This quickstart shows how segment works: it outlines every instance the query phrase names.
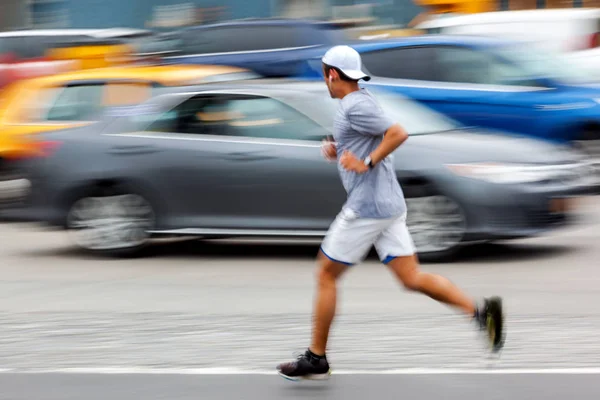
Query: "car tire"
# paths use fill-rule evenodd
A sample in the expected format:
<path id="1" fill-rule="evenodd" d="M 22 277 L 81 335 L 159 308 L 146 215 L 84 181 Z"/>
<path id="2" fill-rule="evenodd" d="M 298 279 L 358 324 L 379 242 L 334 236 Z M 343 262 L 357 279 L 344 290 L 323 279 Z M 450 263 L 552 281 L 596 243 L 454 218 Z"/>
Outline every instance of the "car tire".
<path id="1" fill-rule="evenodd" d="M 156 219 L 155 210 L 150 201 L 142 194 L 122 186 L 115 186 L 109 188 L 93 189 L 78 197 L 71 204 L 68 210 L 66 220 L 66 228 L 73 241 L 79 248 L 92 253 L 117 257 L 128 257 L 140 254 L 142 250 L 148 245 L 151 238 L 150 232 L 154 228 Z"/>
<path id="2" fill-rule="evenodd" d="M 418 256 L 421 261 L 432 262 L 447 262 L 452 261 L 462 245 L 467 228 L 466 216 L 460 204 L 449 196 L 429 190 L 424 190 L 420 196 L 406 198 L 407 208 L 407 225 L 417 249 Z"/>
<path id="3" fill-rule="evenodd" d="M 574 148 L 591 162 L 596 178 L 600 180 L 600 126 L 596 125 L 591 125 L 585 127 L 577 138 L 573 143 Z M 599 191 L 600 187 L 596 189 Z"/>

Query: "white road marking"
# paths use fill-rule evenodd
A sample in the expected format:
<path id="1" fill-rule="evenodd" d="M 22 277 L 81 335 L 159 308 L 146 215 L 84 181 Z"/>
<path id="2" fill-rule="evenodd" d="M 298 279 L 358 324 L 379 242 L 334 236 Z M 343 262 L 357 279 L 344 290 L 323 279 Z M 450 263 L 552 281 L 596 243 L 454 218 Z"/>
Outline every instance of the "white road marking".
<path id="1" fill-rule="evenodd" d="M 10 369 L 0 369 L 0 373 L 47 374 L 106 374 L 110 375 L 125 374 L 206 375 L 277 375 L 276 370 L 259 370 L 228 368 L 169 368 L 117 367 L 113 368 L 92 367 L 88 368 L 67 368 L 28 370 Z M 593 368 L 558 368 L 524 369 L 515 368 L 505 369 L 498 368 L 494 369 L 488 369 L 484 368 L 478 369 L 434 368 L 415 368 L 380 370 L 333 370 L 331 375 L 435 375 L 446 374 L 463 375 L 498 374 L 502 375 L 535 374 L 560 374 L 567 375 L 600 374 L 600 368 Z"/>

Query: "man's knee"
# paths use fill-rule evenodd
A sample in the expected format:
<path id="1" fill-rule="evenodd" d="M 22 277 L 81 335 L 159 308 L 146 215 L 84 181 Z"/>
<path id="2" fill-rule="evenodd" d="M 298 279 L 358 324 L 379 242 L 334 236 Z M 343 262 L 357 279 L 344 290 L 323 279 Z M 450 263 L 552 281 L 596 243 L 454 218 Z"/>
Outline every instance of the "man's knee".
<path id="1" fill-rule="evenodd" d="M 326 257 L 322 257 L 320 260 L 320 265 L 316 272 L 316 276 L 317 282 L 321 285 L 327 285 L 334 284 L 337 280 L 347 268 L 345 264 L 338 263 Z"/>
<path id="2" fill-rule="evenodd" d="M 328 285 L 335 284 L 336 280 L 336 278 L 326 269 L 322 267 L 321 267 L 317 270 L 316 279 L 317 281 L 320 286 L 324 286 Z"/>
<path id="3" fill-rule="evenodd" d="M 416 257 L 412 256 L 407 256 L 405 257 L 399 257 L 390 262 L 388 266 L 395 274 L 401 282 L 406 290 L 413 291 L 420 291 L 420 273 Z"/>

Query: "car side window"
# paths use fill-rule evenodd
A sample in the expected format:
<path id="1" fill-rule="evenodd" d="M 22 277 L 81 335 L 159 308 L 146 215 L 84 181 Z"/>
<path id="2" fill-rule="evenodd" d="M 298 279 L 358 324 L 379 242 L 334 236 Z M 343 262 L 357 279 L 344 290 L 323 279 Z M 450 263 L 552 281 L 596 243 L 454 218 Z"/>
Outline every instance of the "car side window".
<path id="1" fill-rule="evenodd" d="M 233 27 L 224 31 L 224 35 L 228 40 L 224 44 L 227 51 L 249 51 L 272 50 L 297 47 L 301 45 L 298 37 L 302 32 L 293 26 L 282 25 L 280 26 L 262 26 L 240 27 Z"/>
<path id="2" fill-rule="evenodd" d="M 364 65 L 371 75 L 379 77 L 386 78 L 433 81 L 438 77 L 433 64 L 434 54 L 433 49 L 428 47 L 404 47 L 363 53 L 362 57 Z"/>
<path id="3" fill-rule="evenodd" d="M 33 91 L 32 93 L 20 107 L 18 120 L 37 123 L 42 122 L 46 119 L 48 111 L 57 97 L 64 88 L 52 86 L 48 87 L 44 87 Z"/>
<path id="4" fill-rule="evenodd" d="M 188 100 L 171 110 L 163 114 L 145 130 L 155 132 L 173 132 L 185 134 L 193 134 L 261 138 L 304 140 L 318 140 L 326 135 L 324 128 L 308 117 L 291 107 L 278 100 L 269 97 L 238 95 L 222 95 L 217 96 L 200 96 Z"/>
<path id="5" fill-rule="evenodd" d="M 212 53 L 215 49 L 215 34 L 214 30 L 210 29 L 198 30 L 200 29 L 189 29 L 182 32 L 180 39 L 180 52 L 185 55 L 202 54 Z"/>
<path id="6" fill-rule="evenodd" d="M 283 26 L 237 26 L 213 28 L 207 28 L 191 29 L 184 32 L 182 36 L 182 53 L 187 55 L 196 54 L 200 54 L 236 52 L 247 52 L 265 50 L 273 50 L 297 47 L 307 44 L 300 37 L 302 32 L 295 27 L 282 25 Z"/>
<path id="7" fill-rule="evenodd" d="M 227 102 L 226 111 L 232 119 L 228 121 L 228 126 L 225 133 L 230 136 L 236 136 L 281 139 L 308 140 L 322 129 L 317 123 L 295 109 L 276 99 L 265 97 L 232 98 Z"/>
<path id="8" fill-rule="evenodd" d="M 441 72 L 440 81 L 447 82 L 467 83 L 476 84 L 494 84 L 493 67 L 491 58 L 485 53 L 465 48 L 448 46 L 446 47 L 439 47 L 435 49 L 437 63 Z"/>
<path id="9" fill-rule="evenodd" d="M 147 81 L 131 82 L 112 82 L 108 81 L 104 86 L 103 101 L 103 107 L 117 107 L 137 105 L 149 99 L 152 94 L 152 82 Z"/>
<path id="10" fill-rule="evenodd" d="M 161 113 L 158 117 L 150 116 L 151 120 L 149 122 L 146 116 L 136 117 L 134 118 L 143 124 L 149 123 L 144 129 L 149 132 L 198 134 L 207 133 L 203 130 L 203 126 L 199 122 L 196 114 L 202 110 L 205 105 L 211 101 L 211 98 L 201 97 L 194 97 L 184 101 L 168 111 Z"/>
<path id="11" fill-rule="evenodd" d="M 519 80 L 525 74 L 515 65 L 503 61 L 491 54 L 486 52 L 462 47 L 452 46 L 436 47 L 436 59 L 441 77 L 440 81 L 449 82 L 477 84 L 502 85 L 536 85 L 528 80 Z"/>
<path id="12" fill-rule="evenodd" d="M 102 110 L 103 106 L 103 94 L 104 84 L 87 84 L 85 85 L 80 85 L 66 86 L 57 97 L 55 102 L 50 108 L 46 117 L 47 121 L 85 121 L 90 119 Z"/>

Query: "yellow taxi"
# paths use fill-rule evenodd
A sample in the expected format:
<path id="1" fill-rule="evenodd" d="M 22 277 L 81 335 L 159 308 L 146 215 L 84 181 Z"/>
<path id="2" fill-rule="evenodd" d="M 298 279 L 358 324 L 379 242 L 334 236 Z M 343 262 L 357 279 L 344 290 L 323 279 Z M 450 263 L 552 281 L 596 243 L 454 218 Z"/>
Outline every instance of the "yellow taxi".
<path id="1" fill-rule="evenodd" d="M 13 83 L 0 93 L 0 204 L 4 208 L 8 205 L 18 203 L 29 191 L 29 182 L 19 177 L 15 170 L 15 161 L 26 158 L 42 156 L 51 144 L 35 140 L 38 133 L 92 124 L 106 108 L 136 105 L 150 98 L 157 88 L 192 85 L 218 81 L 257 78 L 256 74 L 248 70 L 226 66 L 195 65 L 191 66 L 163 65 L 131 65 L 125 66 L 82 70 L 18 81 Z"/>
<path id="2" fill-rule="evenodd" d="M 212 65 L 181 66 L 177 65 L 132 65 L 115 67 L 81 70 L 16 82 L 6 89 L 0 98 L 0 165 L 3 160 L 26 157 L 34 154 L 38 150 L 31 139 L 33 134 L 94 123 L 93 117 L 107 107 L 134 105 L 147 100 L 157 88 L 163 87 L 192 85 L 225 80 L 248 79 L 257 77 L 253 72 L 235 67 Z"/>

